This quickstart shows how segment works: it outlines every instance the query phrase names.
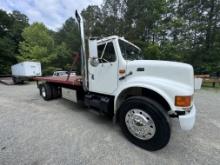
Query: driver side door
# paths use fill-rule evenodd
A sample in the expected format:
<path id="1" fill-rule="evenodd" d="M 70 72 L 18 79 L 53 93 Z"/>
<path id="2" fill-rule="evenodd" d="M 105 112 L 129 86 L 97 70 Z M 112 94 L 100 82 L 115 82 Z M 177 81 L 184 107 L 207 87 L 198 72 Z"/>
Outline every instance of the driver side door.
<path id="1" fill-rule="evenodd" d="M 107 94 L 111 94 L 112 93 L 117 89 L 118 81 L 118 73 L 117 75 L 118 67 L 118 60 L 116 54 L 114 43 L 115 42 L 111 41 L 97 46 L 98 52 L 99 64 L 96 66 L 92 66 L 89 62 L 89 90 L 92 92 Z"/>

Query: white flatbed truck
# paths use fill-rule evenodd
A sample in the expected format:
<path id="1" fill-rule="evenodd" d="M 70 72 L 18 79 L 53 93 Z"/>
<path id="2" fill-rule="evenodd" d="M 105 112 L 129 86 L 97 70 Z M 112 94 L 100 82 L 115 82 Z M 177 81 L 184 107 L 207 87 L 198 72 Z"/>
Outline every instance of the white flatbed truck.
<path id="1" fill-rule="evenodd" d="M 94 38 L 89 38 L 88 43 L 89 49 L 87 55 L 85 49 L 85 43 L 83 26 L 83 20 L 80 14 L 76 13 L 76 17 L 78 21 L 81 33 L 82 44 L 81 53 L 81 76 L 40 77 L 35 78 L 42 97 L 46 100 L 50 100 L 61 96 L 74 102 L 83 101 L 88 106 L 99 110 L 99 112 L 111 115 L 115 121 L 119 124 L 125 136 L 133 143 L 147 150 L 159 150 L 168 144 L 171 132 L 170 122 L 170 118 L 178 118 L 180 126 L 183 130 L 189 130 L 193 128 L 195 122 L 196 110 L 193 99 L 194 91 L 194 72 L 191 65 L 182 63 L 175 62 L 147 60 L 140 60 L 140 48 L 123 38 L 116 36 L 112 36 L 100 39 Z"/>

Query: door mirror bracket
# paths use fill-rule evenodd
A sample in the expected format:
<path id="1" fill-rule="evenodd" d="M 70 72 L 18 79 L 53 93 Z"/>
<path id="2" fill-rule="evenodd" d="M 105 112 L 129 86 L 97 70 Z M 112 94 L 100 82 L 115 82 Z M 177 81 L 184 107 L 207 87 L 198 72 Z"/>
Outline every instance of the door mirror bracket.
<path id="1" fill-rule="evenodd" d="M 93 67 L 97 67 L 99 63 L 99 62 L 98 58 L 90 58 L 90 63 Z"/>

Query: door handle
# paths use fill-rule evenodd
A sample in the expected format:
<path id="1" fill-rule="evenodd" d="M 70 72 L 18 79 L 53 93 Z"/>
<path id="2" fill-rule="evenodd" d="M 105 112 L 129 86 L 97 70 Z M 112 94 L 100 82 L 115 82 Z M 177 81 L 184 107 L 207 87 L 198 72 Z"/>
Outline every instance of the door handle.
<path id="1" fill-rule="evenodd" d="M 94 74 L 92 74 L 91 77 L 92 80 L 94 80 Z"/>

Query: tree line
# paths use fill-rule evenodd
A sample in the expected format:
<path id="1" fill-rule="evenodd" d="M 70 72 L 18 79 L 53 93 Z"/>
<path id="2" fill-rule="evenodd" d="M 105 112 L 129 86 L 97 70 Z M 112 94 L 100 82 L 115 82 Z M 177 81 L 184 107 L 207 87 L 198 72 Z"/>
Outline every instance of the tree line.
<path id="1" fill-rule="evenodd" d="M 57 70 L 65 69 L 69 69 L 72 63 L 72 53 L 75 51 L 79 51 L 80 47 L 80 38 L 77 23 L 72 17 L 66 20 L 61 28 L 57 32 L 50 30 L 42 23 L 36 22 L 30 25 L 28 22 L 28 17 L 18 11 L 13 11 L 12 13 L 8 13 L 0 9 L 0 75 L 7 75 L 11 73 L 11 69 L 10 68 L 13 64 L 27 60 L 36 61 L 40 61 L 42 65 L 42 69 L 44 74 L 50 74 Z"/>
<path id="2" fill-rule="evenodd" d="M 145 59 L 165 60 L 178 61 L 189 63 L 194 66 L 196 73 L 211 73 L 220 71 L 220 0 L 145 0 L 104 0 L 102 6 L 89 6 L 81 12 L 85 20 L 85 30 L 87 38 L 97 36 L 102 36 L 117 35 L 122 36 L 139 46 L 142 50 Z M 23 60 L 36 60 L 41 62 L 45 74 L 48 74 L 57 69 L 69 69 L 71 65 L 73 52 L 80 50 L 80 38 L 77 24 L 75 19 L 71 17 L 66 20 L 61 28 L 56 32 L 48 29 L 43 23 L 35 23 L 28 25 L 28 17 L 16 10 L 10 14 L 0 9 L 0 74 L 6 74 L 10 73 L 10 65 Z"/>

